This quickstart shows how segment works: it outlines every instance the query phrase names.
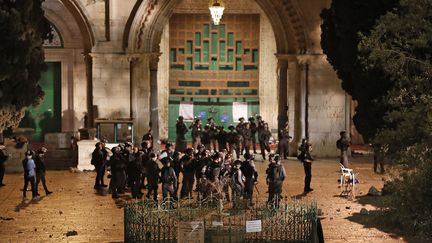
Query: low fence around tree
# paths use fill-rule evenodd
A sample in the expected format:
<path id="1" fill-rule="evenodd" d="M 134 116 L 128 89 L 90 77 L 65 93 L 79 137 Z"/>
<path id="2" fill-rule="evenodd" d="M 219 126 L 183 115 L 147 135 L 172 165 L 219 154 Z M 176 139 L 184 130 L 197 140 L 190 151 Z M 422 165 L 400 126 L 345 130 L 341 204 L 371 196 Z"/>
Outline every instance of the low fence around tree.
<path id="1" fill-rule="evenodd" d="M 322 235 L 321 227 L 318 227 L 318 211 L 316 203 L 288 200 L 287 198 L 269 203 L 265 202 L 257 202 L 251 206 L 244 202 L 228 203 L 224 202 L 220 199 L 210 197 L 203 200 L 185 200 L 178 202 L 168 200 L 160 202 L 150 200 L 127 203 L 124 208 L 124 242 L 209 242 L 213 243 L 228 242 L 318 242 L 318 235 Z"/>

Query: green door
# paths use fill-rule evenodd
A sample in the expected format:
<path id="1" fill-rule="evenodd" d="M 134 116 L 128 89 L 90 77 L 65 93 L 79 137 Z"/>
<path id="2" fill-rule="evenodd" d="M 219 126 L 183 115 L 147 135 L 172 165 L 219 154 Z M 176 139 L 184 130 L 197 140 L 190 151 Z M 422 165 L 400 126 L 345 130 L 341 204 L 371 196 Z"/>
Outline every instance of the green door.
<path id="1" fill-rule="evenodd" d="M 35 129 L 33 137 L 33 141 L 38 142 L 43 142 L 45 133 L 52 133 L 61 132 L 61 62 L 48 62 L 47 64 L 48 68 L 46 72 L 42 73 L 41 79 L 39 80 L 39 84 L 44 92 L 44 99 L 38 107 L 29 107 L 26 111 L 25 116 L 18 127 L 25 128 L 31 128 Z"/>

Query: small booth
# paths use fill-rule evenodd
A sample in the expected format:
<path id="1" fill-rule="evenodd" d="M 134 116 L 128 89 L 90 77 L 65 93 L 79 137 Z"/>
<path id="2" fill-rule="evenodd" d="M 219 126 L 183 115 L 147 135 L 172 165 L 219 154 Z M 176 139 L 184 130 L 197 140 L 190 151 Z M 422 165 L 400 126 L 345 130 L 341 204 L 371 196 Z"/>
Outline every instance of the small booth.
<path id="1" fill-rule="evenodd" d="M 133 119 L 117 119 L 113 120 L 103 119 L 95 119 L 96 133 L 96 137 L 98 140 L 105 139 L 110 143 L 114 143 L 116 144 L 120 143 L 129 142 L 133 143 L 134 133 L 133 123 Z"/>

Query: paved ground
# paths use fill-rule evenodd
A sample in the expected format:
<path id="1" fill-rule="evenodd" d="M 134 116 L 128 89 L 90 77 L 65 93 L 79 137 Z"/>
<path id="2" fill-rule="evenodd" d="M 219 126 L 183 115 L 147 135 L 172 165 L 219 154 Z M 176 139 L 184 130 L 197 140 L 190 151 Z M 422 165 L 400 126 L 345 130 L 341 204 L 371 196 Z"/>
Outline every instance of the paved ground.
<path id="1" fill-rule="evenodd" d="M 48 171 L 47 176 L 49 189 L 55 192 L 51 195 L 41 197 L 39 201 L 22 200 L 22 175 L 12 174 L 6 175 L 5 180 L 6 186 L 0 189 L 0 242 L 57 242 L 61 241 L 82 242 L 118 242 L 123 240 L 123 211 L 109 195 L 101 195 L 92 190 L 95 176 L 94 172 L 74 173 L 67 171 Z M 340 192 L 337 181 L 339 174 L 339 167 L 336 159 L 318 160 L 314 163 L 313 168 L 312 186 L 315 190 L 306 196 L 302 195 L 304 174 L 302 164 L 293 159 L 283 162 L 288 175 L 284 185 L 284 195 L 316 201 L 323 212 L 322 222 L 325 236 L 327 242 L 406 242 L 413 241 L 388 232 L 381 231 L 379 226 L 368 223 L 367 216 L 358 215 L 362 207 L 374 211 L 376 198 L 365 196 L 370 186 L 381 188 L 383 184 L 383 176 L 374 174 L 368 158 L 356 159 L 352 164 L 352 168 L 359 173 L 360 184 L 357 185 L 356 190 L 357 197 L 353 200 L 348 200 L 339 196 Z M 262 194 L 267 190 L 264 183 L 266 163 L 256 162 L 260 173 L 259 190 Z M 66 233 L 73 230 L 77 231 L 78 235 L 67 237 Z M 267 195 L 261 195 L 264 199 Z"/>

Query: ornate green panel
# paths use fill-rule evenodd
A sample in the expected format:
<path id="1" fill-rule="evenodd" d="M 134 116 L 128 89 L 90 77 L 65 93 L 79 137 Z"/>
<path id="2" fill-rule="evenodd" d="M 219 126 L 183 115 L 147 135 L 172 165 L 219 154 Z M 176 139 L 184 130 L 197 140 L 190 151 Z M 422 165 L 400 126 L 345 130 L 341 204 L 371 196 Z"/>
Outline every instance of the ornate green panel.
<path id="1" fill-rule="evenodd" d="M 212 45 L 211 43 L 212 47 L 212 54 L 217 54 L 218 50 L 217 45 L 218 47 L 218 34 L 216 32 L 212 32 L 212 39 L 211 41 Z"/>
<path id="2" fill-rule="evenodd" d="M 220 62 L 226 62 L 226 42 L 224 41 L 220 41 L 219 57 Z"/>
<path id="3" fill-rule="evenodd" d="M 195 45 L 197 46 L 201 46 L 201 34 L 200 32 L 196 32 L 195 35 Z"/>

